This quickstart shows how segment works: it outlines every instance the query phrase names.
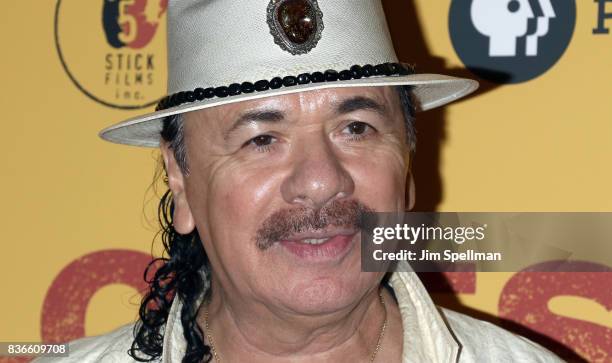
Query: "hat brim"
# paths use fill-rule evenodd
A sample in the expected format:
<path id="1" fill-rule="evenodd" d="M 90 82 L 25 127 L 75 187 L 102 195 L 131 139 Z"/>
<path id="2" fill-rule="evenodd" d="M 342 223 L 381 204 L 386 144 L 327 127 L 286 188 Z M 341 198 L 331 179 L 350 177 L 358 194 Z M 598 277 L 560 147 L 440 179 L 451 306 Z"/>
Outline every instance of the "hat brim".
<path id="1" fill-rule="evenodd" d="M 232 103 L 300 92 L 331 88 L 350 87 L 385 86 L 391 86 L 410 85 L 414 86 L 413 91 L 417 111 L 424 111 L 438 107 L 459 99 L 475 91 L 478 87 L 478 82 L 474 80 L 434 74 L 414 74 L 410 75 L 356 79 L 344 81 L 317 83 L 313 83 L 264 91 L 193 102 L 179 106 L 135 117 L 111 126 L 100 131 L 99 136 L 103 139 L 115 143 L 147 147 L 159 147 L 160 133 L 162 129 L 162 121 L 169 116 Z"/>

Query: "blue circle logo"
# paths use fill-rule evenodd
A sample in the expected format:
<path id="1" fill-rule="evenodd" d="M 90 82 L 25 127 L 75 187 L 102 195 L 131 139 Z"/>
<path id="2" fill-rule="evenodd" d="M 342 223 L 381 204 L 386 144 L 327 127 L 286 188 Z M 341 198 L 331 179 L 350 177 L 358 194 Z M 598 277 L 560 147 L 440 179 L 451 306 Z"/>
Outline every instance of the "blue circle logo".
<path id="1" fill-rule="evenodd" d="M 459 57 L 469 70 L 480 77 L 498 83 L 519 83 L 533 79 L 547 72 L 562 56 L 570 42 L 574 31 L 576 19 L 576 6 L 574 0 L 503 0 L 452 0 L 449 16 L 449 31 L 453 45 Z"/>

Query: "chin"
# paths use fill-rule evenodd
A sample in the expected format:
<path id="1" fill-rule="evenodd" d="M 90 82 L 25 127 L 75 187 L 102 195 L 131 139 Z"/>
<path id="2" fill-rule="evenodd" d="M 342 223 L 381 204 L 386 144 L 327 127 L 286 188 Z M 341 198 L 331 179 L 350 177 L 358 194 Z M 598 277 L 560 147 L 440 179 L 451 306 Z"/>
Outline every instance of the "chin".
<path id="1" fill-rule="evenodd" d="M 369 289 L 376 281 L 366 281 L 354 276 L 348 279 L 343 279 L 336 275 L 335 277 L 321 278 L 315 280 L 301 281 L 290 287 L 281 299 L 288 308 L 299 313 L 308 315 L 332 313 L 345 308 L 353 306 L 356 302 L 362 298 Z"/>

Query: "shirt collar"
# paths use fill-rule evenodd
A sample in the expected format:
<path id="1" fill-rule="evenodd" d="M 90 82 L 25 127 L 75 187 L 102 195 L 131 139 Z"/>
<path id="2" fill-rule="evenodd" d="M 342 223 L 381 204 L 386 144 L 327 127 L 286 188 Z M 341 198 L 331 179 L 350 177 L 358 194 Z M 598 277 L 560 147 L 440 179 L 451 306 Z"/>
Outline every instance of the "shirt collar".
<path id="1" fill-rule="evenodd" d="M 460 345 L 450 330 L 447 324 L 417 275 L 406 262 L 399 262 L 396 271 L 391 275 L 390 282 L 396 296 L 401 316 L 403 327 L 403 344 L 402 363 L 408 363 L 429 361 L 438 362 L 457 362 L 460 349 Z"/>
<path id="2" fill-rule="evenodd" d="M 389 281 L 397 300 L 403 324 L 403 344 L 402 363 L 414 363 L 427 361 L 456 363 L 460 349 L 460 345 L 449 329 L 445 321 L 418 277 L 405 262 L 399 262 L 396 271 L 391 276 Z M 162 363 L 181 363 L 186 347 L 181 321 L 181 311 L 182 303 L 179 297 L 175 295 L 169 314 L 164 334 Z M 203 295 L 197 299 L 198 305 L 202 303 Z"/>

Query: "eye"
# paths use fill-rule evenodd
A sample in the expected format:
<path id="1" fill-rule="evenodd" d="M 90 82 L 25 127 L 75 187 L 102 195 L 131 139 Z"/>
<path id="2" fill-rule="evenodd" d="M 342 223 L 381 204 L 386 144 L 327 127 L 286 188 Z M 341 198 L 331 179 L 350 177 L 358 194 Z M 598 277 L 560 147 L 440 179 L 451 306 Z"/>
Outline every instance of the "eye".
<path id="1" fill-rule="evenodd" d="M 367 123 L 363 122 L 356 121 L 351 123 L 343 129 L 343 134 L 349 134 L 349 137 L 353 139 L 358 139 L 366 136 L 370 133 L 375 131 L 375 129 Z"/>
<path id="2" fill-rule="evenodd" d="M 255 137 L 246 142 L 243 146 L 247 146 L 252 144 L 255 148 L 256 150 L 261 151 L 268 151 L 270 146 L 270 145 L 276 142 L 276 140 L 273 136 L 269 135 L 259 135 Z"/>

